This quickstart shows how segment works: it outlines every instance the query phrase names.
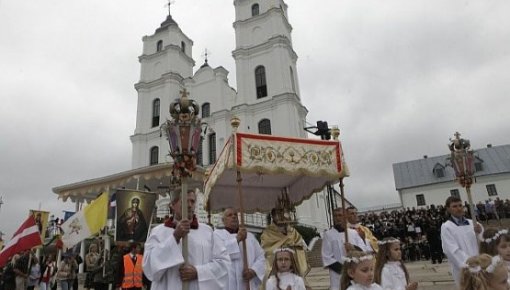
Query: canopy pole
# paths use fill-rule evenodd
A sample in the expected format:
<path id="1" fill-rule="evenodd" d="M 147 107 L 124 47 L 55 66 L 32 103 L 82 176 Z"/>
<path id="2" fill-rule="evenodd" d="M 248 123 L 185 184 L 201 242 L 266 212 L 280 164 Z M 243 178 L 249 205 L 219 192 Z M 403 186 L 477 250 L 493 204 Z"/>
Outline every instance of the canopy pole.
<path id="1" fill-rule="evenodd" d="M 347 244 L 348 240 L 348 229 L 346 213 L 345 199 L 344 188 L 343 178 L 340 178 L 339 180 L 339 184 L 341 196 L 342 210 L 342 215 L 344 216 L 343 220 L 343 224 L 342 226 L 344 227 L 345 241 Z"/>
<path id="2" fill-rule="evenodd" d="M 344 187 L 343 178 L 348 175 L 343 158 L 343 152 L 342 150 L 340 157 L 340 161 L 342 165 L 341 169 L 343 173 L 339 179 L 339 184 L 341 196 L 342 210 L 343 219 L 343 223 L 342 225 L 344 229 L 345 237 L 345 241 L 347 244 L 348 240 L 348 233 L 346 213 L 345 198 Z M 340 143 L 339 139 L 340 131 L 338 127 L 337 126 L 333 126 L 330 130 L 330 132 L 333 138 L 333 140 L 337 141 Z M 340 150 L 341 148 L 341 144 L 339 144 L 340 146 Z"/>
<path id="3" fill-rule="evenodd" d="M 239 170 L 237 170 L 237 179 L 236 179 L 238 187 L 239 202 L 240 222 L 240 226 L 241 228 L 245 228 L 244 212 L 244 205 L 242 187 L 242 179 L 241 174 Z M 243 257 L 243 269 L 244 271 L 248 270 L 248 263 L 246 239 L 242 241 Z M 246 281 L 246 290 L 250 290 L 250 281 Z"/>

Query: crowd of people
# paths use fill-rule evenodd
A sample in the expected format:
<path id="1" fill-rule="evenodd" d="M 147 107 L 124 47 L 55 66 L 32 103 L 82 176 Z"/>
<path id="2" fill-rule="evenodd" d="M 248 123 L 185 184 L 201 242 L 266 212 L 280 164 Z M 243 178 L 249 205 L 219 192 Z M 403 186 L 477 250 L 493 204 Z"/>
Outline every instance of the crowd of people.
<path id="1" fill-rule="evenodd" d="M 377 239 L 381 240 L 387 237 L 394 237 L 399 239 L 402 243 L 403 261 L 408 261 L 431 260 L 433 264 L 442 263 L 443 259 L 443 254 L 441 246 L 440 229 L 441 225 L 447 220 L 448 216 L 447 212 L 444 206 L 440 205 L 432 205 L 419 209 L 411 208 L 389 211 L 391 212 L 371 213 L 360 215 L 360 222 L 371 230 Z"/>
<path id="2" fill-rule="evenodd" d="M 108 252 L 100 239 L 90 242 L 84 259 L 71 251 L 63 254 L 58 266 L 53 255 L 47 255 L 39 259 L 30 251 L 15 255 L 3 269 L 0 290 L 23 289 L 56 289 L 58 284 L 62 290 L 78 289 L 77 276 L 79 264 L 84 263 L 86 273 L 85 288 L 103 290 L 108 288 L 137 290 L 142 289 L 181 289 L 183 284 L 188 284 L 190 290 L 208 289 L 244 289 L 248 283 L 251 289 L 307 290 L 311 289 L 306 277 L 310 269 L 305 251 L 307 246 L 289 216 L 290 208 L 276 207 L 271 212 L 271 223 L 262 233 L 260 243 L 255 237 L 239 224 L 238 212 L 232 208 L 225 209 L 222 220 L 224 228 L 214 229 L 208 224 L 200 223 L 195 215 L 196 195 L 194 191 L 189 191 L 187 196 L 188 216 L 182 216 L 180 194 L 174 194 L 169 205 L 172 215 L 164 223 L 153 228 L 145 244 L 130 243 L 123 248 L 115 247 Z M 409 209 L 378 213 L 358 214 L 356 207 L 334 209 L 333 219 L 334 226 L 322 234 L 322 259 L 324 267 L 329 270 L 330 289 L 353 290 L 417 290 L 418 284 L 411 279 L 404 262 L 431 258 L 432 263 L 443 263 L 443 256 L 447 257 L 455 283 L 462 290 L 509 290 L 507 264 L 510 264 L 510 235 L 508 231 L 489 227 L 484 230 L 481 224 L 466 217 L 466 207 L 458 197 L 449 197 L 444 206 L 432 206 L 422 209 Z M 494 207 L 494 218 L 505 215 Z M 487 215 L 492 212 L 479 209 L 478 216 Z M 187 239 L 188 253 L 183 253 L 182 245 Z"/>

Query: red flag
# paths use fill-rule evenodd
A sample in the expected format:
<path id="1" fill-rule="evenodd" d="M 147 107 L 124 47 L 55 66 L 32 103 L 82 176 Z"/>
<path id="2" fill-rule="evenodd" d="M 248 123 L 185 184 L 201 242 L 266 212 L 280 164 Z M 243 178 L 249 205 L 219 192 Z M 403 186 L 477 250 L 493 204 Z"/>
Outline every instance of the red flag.
<path id="1" fill-rule="evenodd" d="M 0 267 L 3 267 L 7 262 L 10 257 L 22 251 L 31 249 L 34 247 L 42 244 L 40 234 L 33 215 L 30 215 L 28 218 L 14 234 L 12 239 L 8 242 L 0 253 Z"/>

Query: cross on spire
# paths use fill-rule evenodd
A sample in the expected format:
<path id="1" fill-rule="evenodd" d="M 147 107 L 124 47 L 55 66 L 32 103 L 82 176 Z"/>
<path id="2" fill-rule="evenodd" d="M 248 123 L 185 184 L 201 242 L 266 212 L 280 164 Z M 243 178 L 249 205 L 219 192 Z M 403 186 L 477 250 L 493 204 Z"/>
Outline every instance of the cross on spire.
<path id="1" fill-rule="evenodd" d="M 168 3 L 164 6 L 168 6 L 168 10 L 170 16 L 171 14 L 171 5 L 175 3 L 175 0 L 168 0 Z"/>
<path id="2" fill-rule="evenodd" d="M 207 50 L 207 48 L 204 49 L 204 54 L 202 55 L 205 59 L 205 63 L 208 64 L 208 56 L 210 55 L 210 51 Z"/>

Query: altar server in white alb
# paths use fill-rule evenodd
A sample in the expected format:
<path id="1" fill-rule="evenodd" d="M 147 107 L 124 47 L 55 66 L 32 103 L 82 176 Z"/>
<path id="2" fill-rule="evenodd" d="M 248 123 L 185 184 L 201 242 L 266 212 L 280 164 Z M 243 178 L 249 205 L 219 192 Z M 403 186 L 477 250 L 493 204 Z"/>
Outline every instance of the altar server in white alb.
<path id="1" fill-rule="evenodd" d="M 181 217 L 181 202 L 179 192 L 171 198 L 170 207 L 173 217 L 153 229 L 145 245 L 145 252 L 143 258 L 143 268 L 145 275 L 152 281 L 151 290 L 157 290 L 182 289 L 182 281 L 188 281 L 190 290 L 225 290 L 228 283 L 228 268 L 230 264 L 229 256 L 221 239 L 215 236 L 211 227 L 198 221 L 194 214 L 196 199 L 195 191 L 189 191 L 187 197 L 188 217 Z M 184 264 L 184 260 L 181 249 L 182 239 L 186 234 L 188 238 L 189 256 L 188 264 Z"/>
<path id="2" fill-rule="evenodd" d="M 445 205 L 450 217 L 441 227 L 441 236 L 443 252 L 445 253 L 451 266 L 453 277 L 457 286 L 459 286 L 461 268 L 465 265 L 468 258 L 478 255 L 479 251 L 478 239 L 477 235 L 481 235 L 483 228 L 477 221 L 475 225 L 473 225 L 473 220 L 464 218 L 464 207 L 461 199 L 457 197 L 451 196 L 447 198 Z"/>
<path id="3" fill-rule="evenodd" d="M 349 228 L 347 229 L 348 237 L 348 243 L 345 242 L 345 229 L 343 228 L 345 215 L 343 208 L 335 208 L 333 214 L 333 220 L 334 224 L 333 228 L 327 231 L 323 234 L 322 245 L 322 256 L 323 266 L 329 268 L 330 284 L 330 289 L 339 289 L 340 287 L 343 259 L 346 255 L 347 251 L 351 251 L 357 248 L 361 251 L 368 253 L 372 252 L 372 248 L 370 245 L 365 243 L 356 230 Z"/>
<path id="4" fill-rule="evenodd" d="M 221 239 L 224 243 L 231 260 L 231 265 L 228 272 L 229 278 L 229 286 L 228 290 L 232 290 L 245 289 L 246 285 L 246 281 L 250 281 L 250 289 L 258 289 L 263 280 L 265 272 L 265 261 L 264 252 L 254 235 L 239 227 L 238 212 L 232 208 L 228 208 L 224 211 L 222 220 L 224 225 L 224 229 L 218 229 L 214 231 L 215 235 Z M 248 269 L 243 269 L 243 258 L 242 241 L 246 241 Z"/>

